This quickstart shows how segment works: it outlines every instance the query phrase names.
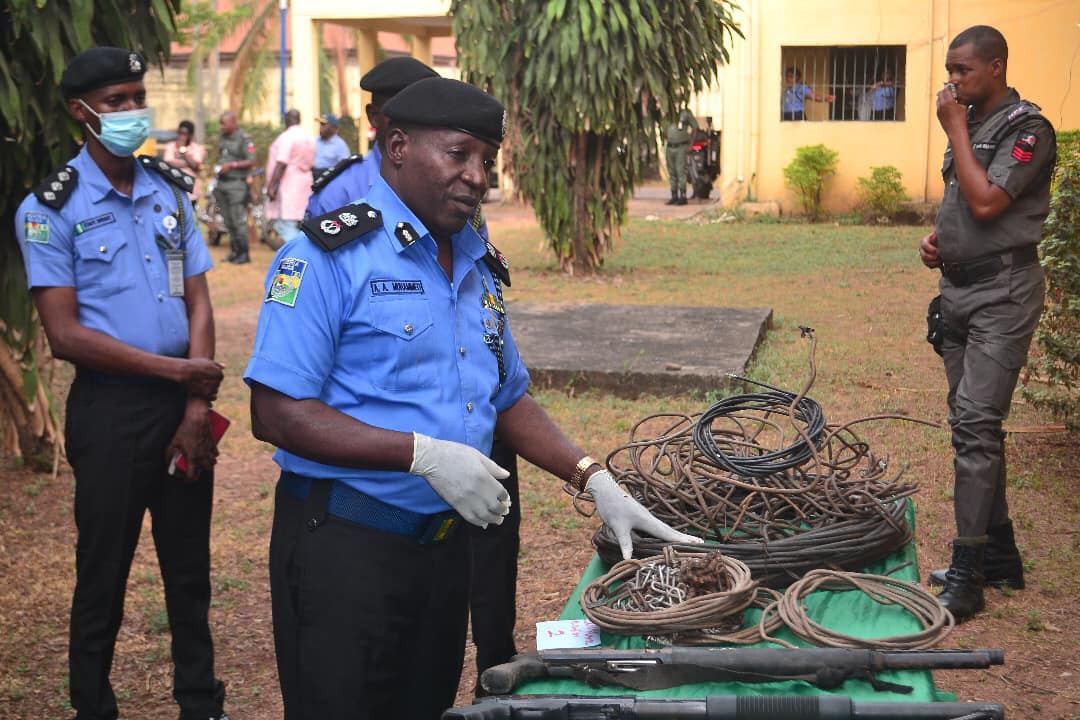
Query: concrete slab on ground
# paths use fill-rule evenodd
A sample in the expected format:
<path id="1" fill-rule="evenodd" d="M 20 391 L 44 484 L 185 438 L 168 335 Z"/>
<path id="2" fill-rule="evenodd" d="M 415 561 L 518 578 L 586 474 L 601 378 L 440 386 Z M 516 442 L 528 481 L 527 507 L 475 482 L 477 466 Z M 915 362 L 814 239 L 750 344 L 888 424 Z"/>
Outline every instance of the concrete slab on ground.
<path id="1" fill-rule="evenodd" d="M 591 387 L 631 398 L 644 393 L 666 395 L 696 390 L 709 391 L 728 386 L 727 373 L 743 373 L 772 321 L 772 308 L 741 308 L 508 302 L 508 311 L 513 335 L 536 386 L 546 388 Z"/>

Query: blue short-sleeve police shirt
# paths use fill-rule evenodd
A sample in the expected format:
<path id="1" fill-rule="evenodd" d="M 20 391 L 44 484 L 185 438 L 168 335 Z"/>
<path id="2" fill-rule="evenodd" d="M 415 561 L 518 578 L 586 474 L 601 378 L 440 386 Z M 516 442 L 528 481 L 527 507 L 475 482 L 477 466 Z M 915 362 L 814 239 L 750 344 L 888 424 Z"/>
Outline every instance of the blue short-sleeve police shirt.
<path id="1" fill-rule="evenodd" d="M 295 399 L 313 398 L 370 425 L 405 432 L 417 432 L 469 445 L 484 453 L 489 453 L 497 414 L 513 405 L 526 391 L 530 379 L 513 340 L 493 276 L 482 259 L 487 249 L 481 237 L 468 225 L 452 237 L 454 276 L 452 283 L 438 264 L 436 243 L 427 230 L 380 177 L 364 201 L 381 212 L 381 226 L 329 253 L 302 234 L 280 248 L 267 277 L 265 300 L 259 318 L 253 354 L 244 376 L 247 383 L 258 382 Z M 422 478 L 405 472 L 377 471 L 326 465 L 279 449 L 274 460 L 285 470 L 312 477 L 336 479 L 398 507 L 424 513 L 441 512 L 449 507 Z M 503 358 L 507 378 L 500 384 L 497 358 L 484 339 L 503 323 Z M 399 223 L 408 223 L 415 231 L 408 245 L 394 234 Z"/>
<path id="2" fill-rule="evenodd" d="M 16 211 L 15 224 L 29 287 L 73 287 L 77 294 L 79 323 L 147 352 L 176 357 L 186 356 L 190 342 L 185 298 L 170 294 L 166 254 L 169 246 L 183 251 L 183 274 L 185 278 L 204 273 L 213 266 L 186 193 L 178 192 L 183 209 L 183 222 L 178 221 L 177 195 L 168 181 L 134 161 L 134 179 L 131 197 L 116 191 L 84 147 L 68 166 L 77 172 L 77 184 L 59 211 L 40 202 L 33 193 L 27 196 Z"/>

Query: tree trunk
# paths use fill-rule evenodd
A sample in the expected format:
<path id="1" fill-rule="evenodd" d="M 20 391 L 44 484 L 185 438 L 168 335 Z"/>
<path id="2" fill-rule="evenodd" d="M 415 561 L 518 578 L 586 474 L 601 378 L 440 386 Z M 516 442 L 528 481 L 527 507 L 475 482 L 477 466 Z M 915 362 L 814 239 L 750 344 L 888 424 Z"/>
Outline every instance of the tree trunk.
<path id="1" fill-rule="evenodd" d="M 349 85 L 347 78 L 347 71 L 345 43 L 345 36 L 343 30 L 340 26 L 330 26 L 333 31 L 334 52 L 339 100 L 338 116 L 351 116 L 348 105 Z"/>
<path id="2" fill-rule="evenodd" d="M 576 134 L 574 145 L 573 170 L 573 202 L 572 245 L 573 255 L 569 269 L 572 275 L 586 276 L 593 273 L 592 255 L 590 251 L 593 240 L 590 232 L 591 224 L 588 220 L 588 210 L 587 206 L 588 196 L 587 158 L 588 152 L 588 133 L 583 131 Z"/>
<path id="3" fill-rule="evenodd" d="M 41 367 L 35 368 L 38 382 L 32 401 L 27 399 L 24 382 L 24 372 L 8 346 L 0 347 L 0 427 L 3 431 L 0 435 L 0 454 L 12 457 L 21 457 L 25 464 L 39 470 L 55 469 L 62 447 L 62 438 L 50 412 L 49 401 L 44 389 Z"/>

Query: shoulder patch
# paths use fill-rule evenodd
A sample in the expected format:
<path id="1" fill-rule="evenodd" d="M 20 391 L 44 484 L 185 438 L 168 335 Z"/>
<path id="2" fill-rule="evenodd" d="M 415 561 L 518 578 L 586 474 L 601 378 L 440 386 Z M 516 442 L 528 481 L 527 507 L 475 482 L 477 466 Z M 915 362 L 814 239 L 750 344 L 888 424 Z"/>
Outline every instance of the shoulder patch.
<path id="1" fill-rule="evenodd" d="M 321 173 L 314 181 L 311 186 L 311 192 L 318 192 L 351 165 L 362 160 L 363 156 L 360 154 L 354 154 L 336 163 L 337 164 Z"/>
<path id="2" fill-rule="evenodd" d="M 175 166 L 162 160 L 146 155 L 140 155 L 137 159 L 144 169 L 154 172 L 170 182 L 185 192 L 189 193 L 193 191 L 194 187 L 194 180 L 192 177 Z"/>
<path id="3" fill-rule="evenodd" d="M 509 273 L 509 264 L 504 255 L 489 241 L 485 241 L 487 252 L 484 256 L 484 260 L 493 274 L 502 282 L 509 287 L 511 284 Z"/>
<path id="4" fill-rule="evenodd" d="M 347 205 L 320 216 L 309 218 L 302 222 L 301 227 L 312 240 L 326 251 L 332 251 L 382 225 L 381 212 L 365 203 Z"/>
<path id="5" fill-rule="evenodd" d="M 68 164 L 55 171 L 32 191 L 40 202 L 55 210 L 60 210 L 66 202 L 77 185 L 78 177 L 78 172 Z"/>

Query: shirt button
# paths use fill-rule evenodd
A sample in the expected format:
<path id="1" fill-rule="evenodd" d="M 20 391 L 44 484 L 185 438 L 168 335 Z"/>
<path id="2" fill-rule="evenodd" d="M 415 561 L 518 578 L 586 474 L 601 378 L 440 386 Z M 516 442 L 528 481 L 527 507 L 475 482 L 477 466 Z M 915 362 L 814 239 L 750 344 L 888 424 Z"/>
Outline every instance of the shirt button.
<path id="1" fill-rule="evenodd" d="M 159 302 L 163 302 L 164 297 L 163 293 L 158 293 L 157 298 Z"/>
<path id="2" fill-rule="evenodd" d="M 474 406 L 472 402 L 467 402 L 466 407 L 467 411 L 471 413 L 474 409 Z"/>
<path id="3" fill-rule="evenodd" d="M 99 252 L 103 254 L 107 252 L 107 248 L 105 245 L 101 245 L 100 247 L 99 245 Z"/>
<path id="4" fill-rule="evenodd" d="M 152 257 L 148 254 L 147 253 L 144 257 L 146 262 L 149 263 L 152 261 L 151 258 Z"/>
<path id="5" fill-rule="evenodd" d="M 414 329 L 412 323 L 408 323 L 404 325 L 404 332 L 407 334 L 412 334 L 413 330 Z"/>
<path id="6" fill-rule="evenodd" d="M 464 357 L 466 353 L 466 349 L 464 345 L 459 348 L 459 352 L 462 357 Z"/>

